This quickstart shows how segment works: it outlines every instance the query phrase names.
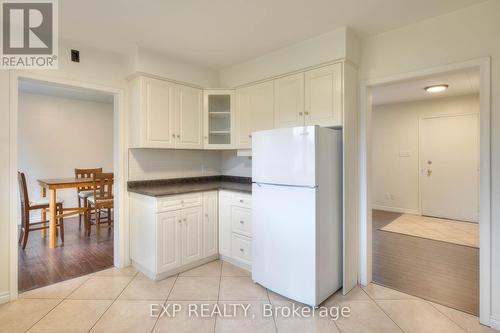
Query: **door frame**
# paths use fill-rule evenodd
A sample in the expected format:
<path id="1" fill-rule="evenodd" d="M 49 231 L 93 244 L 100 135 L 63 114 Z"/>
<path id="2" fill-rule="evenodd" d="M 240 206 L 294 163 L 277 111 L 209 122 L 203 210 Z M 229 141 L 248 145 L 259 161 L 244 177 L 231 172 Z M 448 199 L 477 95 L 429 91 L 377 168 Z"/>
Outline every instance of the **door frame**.
<path id="1" fill-rule="evenodd" d="M 491 57 L 483 57 L 462 62 L 419 70 L 385 77 L 367 80 L 360 83 L 360 147 L 359 162 L 360 166 L 359 181 L 359 271 L 358 280 L 361 285 L 368 285 L 372 280 L 372 221 L 371 212 L 372 208 L 371 189 L 372 165 L 371 156 L 372 152 L 371 141 L 372 98 L 371 91 L 373 87 L 452 71 L 478 68 L 480 72 L 480 214 L 479 222 L 480 226 L 480 314 L 479 318 L 481 323 L 490 326 L 492 321 L 491 316 L 491 150 L 490 108 L 491 82 Z"/>
<path id="2" fill-rule="evenodd" d="M 479 112 L 471 112 L 469 113 L 446 114 L 423 116 L 419 117 L 418 130 L 418 166 L 419 170 L 418 175 L 418 205 L 419 214 L 423 216 L 422 194 L 423 196 L 422 185 L 422 167 L 421 163 L 422 149 L 421 138 L 422 140 L 422 122 L 427 119 L 444 118 L 477 115 L 479 122 L 481 118 Z M 480 191 L 480 172 L 478 172 L 477 181 L 478 186 Z M 480 205 L 478 197 L 478 209 Z M 480 128 L 478 128 L 478 133 L 480 133 Z M 480 164 L 480 156 L 478 156 L 479 162 Z M 477 139 L 481 142 L 479 136 Z M 478 224 L 479 222 L 479 215 L 478 217 Z"/>
<path id="3" fill-rule="evenodd" d="M 12 301 L 18 298 L 18 244 L 17 240 L 18 224 L 18 213 L 19 199 L 14 193 L 18 193 L 17 175 L 18 167 L 18 113 L 19 91 L 19 81 L 24 79 L 45 83 L 93 90 L 112 95 L 114 99 L 113 104 L 113 165 L 116 181 L 114 186 L 115 190 L 115 200 L 114 219 L 115 223 L 114 234 L 114 267 L 124 267 L 130 265 L 129 244 L 128 197 L 126 192 L 128 177 L 128 145 L 127 118 L 125 104 L 125 94 L 123 89 L 91 83 L 67 79 L 58 78 L 27 71 L 11 71 L 9 81 L 10 90 L 9 95 L 10 100 L 9 111 L 10 118 L 9 125 L 9 164 L 10 172 L 9 183 L 11 195 L 9 199 L 9 236 L 10 242 L 9 267 L 10 273 L 9 290 L 9 300 Z"/>

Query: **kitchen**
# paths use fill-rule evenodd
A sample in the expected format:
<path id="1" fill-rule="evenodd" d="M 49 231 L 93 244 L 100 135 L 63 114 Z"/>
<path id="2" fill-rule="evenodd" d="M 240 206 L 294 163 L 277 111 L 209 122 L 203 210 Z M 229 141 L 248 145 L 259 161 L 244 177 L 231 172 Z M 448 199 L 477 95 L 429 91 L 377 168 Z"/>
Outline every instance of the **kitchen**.
<path id="1" fill-rule="evenodd" d="M 352 22 L 300 34 L 308 25 L 291 25 L 291 18 L 278 9 L 280 0 L 254 6 L 244 5 L 253 28 L 243 29 L 248 22 L 232 8 L 233 15 L 225 15 L 218 4 L 204 9 L 221 20 L 200 17 L 186 8 L 171 10 L 167 4 L 142 8 L 132 0 L 116 6 L 117 23 L 105 27 L 96 20 L 95 31 L 72 30 L 72 22 L 79 22 L 75 13 L 85 13 L 85 5 L 74 3 L 61 6 L 61 26 L 65 26 L 60 48 L 60 69 L 39 73 L 19 72 L 0 77 L 10 91 L 24 76 L 50 81 L 65 81 L 80 85 L 90 82 L 114 89 L 116 103 L 114 164 L 116 209 L 114 213 L 115 268 L 74 281 L 68 280 L 52 288 L 65 291 L 52 299 L 17 293 L 15 261 L 5 261 L 6 279 L 0 281 L 2 301 L 14 301 L 0 307 L 0 321 L 5 320 L 7 328 L 59 331 L 71 325 L 77 331 L 172 331 L 178 325 L 191 332 L 202 327 L 209 331 L 324 331 L 406 331 L 416 327 L 422 332 L 434 326 L 459 331 L 471 323 L 479 327 L 479 318 L 453 309 L 442 309 L 422 299 L 371 283 L 370 218 L 363 213 L 371 185 L 365 174 L 369 162 L 369 117 L 362 112 L 370 107 L 369 87 L 387 80 L 398 80 L 397 74 L 429 70 L 438 66 L 466 66 L 467 59 L 476 59 L 472 65 L 490 69 L 484 54 L 496 57 L 496 49 L 487 49 L 482 41 L 476 52 L 458 47 L 456 28 L 466 21 L 490 39 L 478 17 L 495 26 L 497 4 L 492 1 L 478 4 L 449 2 L 442 8 L 420 4 L 415 12 L 392 0 L 387 16 L 372 15 L 382 7 L 357 8 L 342 2 L 346 12 L 364 13 Z M 350 317 L 297 319 L 251 313 L 255 317 L 187 319 L 185 312 L 174 318 L 152 318 L 148 312 L 150 304 L 183 305 L 204 303 L 218 305 L 239 302 L 251 304 L 251 312 L 264 304 L 280 305 L 301 304 L 312 310 L 315 306 L 350 307 Z M 343 22 L 344 15 L 325 4 L 315 3 L 314 14 L 307 21 L 311 27 L 322 18 Z M 480 316 L 482 324 L 495 325 L 495 290 L 487 290 Z M 143 13 L 149 13 L 133 25 L 137 31 L 124 34 L 124 11 Z M 278 31 L 280 26 L 296 36 L 290 42 L 265 40 L 270 31 Z M 18 307 L 36 304 L 37 311 L 24 322 L 14 320 Z M 431 34 L 450 40 L 449 51 L 441 51 L 441 43 L 420 36 Z M 494 285 L 496 270 L 481 270 L 483 285 Z M 198 17 L 197 29 L 187 28 L 173 13 L 185 18 Z M 298 22 L 306 12 L 305 6 L 287 4 Z M 5 221 L 12 221 L 16 206 L 8 200 Z M 78 64 L 68 59 L 71 50 L 81 50 L 82 60 Z M 258 16 L 260 5 L 276 15 L 275 20 Z M 15 120 L 16 107 L 15 94 L 6 97 Z M 403 12 L 413 17 L 402 24 L 394 21 Z M 423 320 L 403 315 L 415 309 Z M 432 29 L 438 21 L 446 28 L 442 32 Z M 9 143 L 9 151 L 16 156 L 16 142 Z M 111 10 L 106 4 L 99 18 Z M 9 170 L 17 169 L 15 162 L 9 162 Z M 236 29 L 223 29 L 213 21 Z M 408 54 L 399 49 L 412 46 Z M 480 81 L 489 90 L 489 80 Z M 489 109 L 489 104 L 482 104 L 481 111 Z M 136 35 L 148 27 L 142 38 Z M 425 55 L 421 49 L 434 50 Z M 170 29 L 168 25 L 186 28 Z"/>

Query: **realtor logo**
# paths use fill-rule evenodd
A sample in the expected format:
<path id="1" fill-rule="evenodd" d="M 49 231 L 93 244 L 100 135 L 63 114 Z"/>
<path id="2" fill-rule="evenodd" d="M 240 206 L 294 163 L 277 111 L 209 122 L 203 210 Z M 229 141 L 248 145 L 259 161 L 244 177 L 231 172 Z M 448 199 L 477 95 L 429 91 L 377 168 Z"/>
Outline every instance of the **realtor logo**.
<path id="1" fill-rule="evenodd" d="M 3 69 L 53 69 L 57 68 L 58 33 L 57 18 L 57 4 L 56 0 L 33 0 L 28 2 L 18 1 L 10 1 L 4 0 L 1 4 L 2 31 L 1 34 L 1 62 L 0 67 Z"/>

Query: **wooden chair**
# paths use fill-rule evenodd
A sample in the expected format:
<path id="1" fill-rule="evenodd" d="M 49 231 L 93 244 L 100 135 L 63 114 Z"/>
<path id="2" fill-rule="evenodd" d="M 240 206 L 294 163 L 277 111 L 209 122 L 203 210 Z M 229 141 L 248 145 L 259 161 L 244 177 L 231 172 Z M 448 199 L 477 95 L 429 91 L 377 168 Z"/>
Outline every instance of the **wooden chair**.
<path id="1" fill-rule="evenodd" d="M 95 213 L 95 218 L 96 232 L 99 233 L 101 225 L 101 210 L 105 209 L 107 212 L 107 224 L 110 229 L 112 226 L 111 211 L 114 207 L 113 186 L 113 182 L 114 178 L 113 173 L 98 173 L 93 175 L 93 195 L 87 198 L 88 204 L 89 204 L 88 209 L 87 216 L 90 216 L 92 209 Z M 89 222 L 88 226 L 89 226 L 87 235 L 90 236 L 91 226 Z"/>
<path id="2" fill-rule="evenodd" d="M 87 208 L 88 206 L 87 198 L 93 195 L 93 187 L 79 187 L 77 189 L 78 203 L 78 207 L 82 209 L 82 207 Z M 102 168 L 85 169 L 81 169 L 75 168 L 74 173 L 75 171 L 75 178 L 93 178 L 94 175 L 102 172 Z M 90 220 L 91 219 L 85 220 L 87 218 L 86 213 L 80 213 L 79 216 L 79 229 L 81 226 L 83 217 L 85 224 L 84 229 L 85 227 L 85 233 L 89 232 L 88 231 Z"/>
<path id="3" fill-rule="evenodd" d="M 21 230 L 18 243 L 22 244 L 22 249 L 24 250 L 27 244 L 29 232 L 38 230 L 49 229 L 48 221 L 30 222 L 30 212 L 33 210 L 45 210 L 49 209 L 49 202 L 47 198 L 43 198 L 38 201 L 30 201 L 27 189 L 27 184 L 25 174 L 21 172 L 18 172 L 18 180 L 21 205 Z M 59 230 L 59 234 L 63 243 L 64 241 L 64 227 L 63 218 L 59 218 L 56 225 Z M 63 212 L 63 201 L 57 197 L 56 205 L 58 214 Z"/>

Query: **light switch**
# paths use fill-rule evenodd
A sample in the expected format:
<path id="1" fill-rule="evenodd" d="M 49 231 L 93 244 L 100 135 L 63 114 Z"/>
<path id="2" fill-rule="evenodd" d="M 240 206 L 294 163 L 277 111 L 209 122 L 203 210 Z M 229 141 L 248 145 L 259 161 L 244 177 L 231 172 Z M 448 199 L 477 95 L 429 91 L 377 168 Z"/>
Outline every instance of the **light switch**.
<path id="1" fill-rule="evenodd" d="M 400 151 L 399 153 L 399 157 L 410 157 L 410 152 L 408 151 Z"/>

